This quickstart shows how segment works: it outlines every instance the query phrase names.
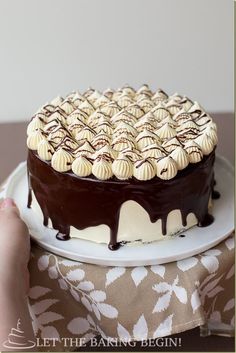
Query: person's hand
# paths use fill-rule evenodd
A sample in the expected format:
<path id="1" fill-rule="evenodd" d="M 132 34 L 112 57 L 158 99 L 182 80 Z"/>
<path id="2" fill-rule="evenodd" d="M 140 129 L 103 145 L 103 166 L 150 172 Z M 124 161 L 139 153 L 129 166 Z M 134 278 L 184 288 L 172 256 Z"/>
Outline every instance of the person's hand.
<path id="1" fill-rule="evenodd" d="M 19 211 L 16 205 L 12 199 L 8 198 L 0 202 L 0 278 L 1 284 L 19 291 L 24 295 L 27 294 L 29 286 L 29 276 L 28 267 L 27 267 L 30 255 L 30 239 L 27 227 L 23 221 L 21 220 Z"/>

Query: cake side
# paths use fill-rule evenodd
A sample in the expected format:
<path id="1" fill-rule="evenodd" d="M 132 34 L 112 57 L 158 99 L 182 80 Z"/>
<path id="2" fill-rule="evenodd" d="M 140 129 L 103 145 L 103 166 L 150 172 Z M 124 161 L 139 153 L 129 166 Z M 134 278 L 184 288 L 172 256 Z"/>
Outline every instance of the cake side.
<path id="1" fill-rule="evenodd" d="M 60 237 L 67 239 L 70 234 L 71 227 L 81 230 L 102 225 L 109 227 L 110 233 L 105 239 L 111 249 L 116 248 L 122 242 L 138 240 L 145 242 L 160 239 L 167 234 L 172 234 L 167 227 L 167 220 L 173 211 L 179 211 L 180 221 L 175 231 L 185 229 L 187 225 L 187 217 L 191 214 L 195 215 L 188 227 L 195 224 L 204 225 L 212 221 L 208 213 L 208 206 L 213 188 L 214 178 L 213 168 L 215 156 L 214 151 L 197 164 L 191 164 L 174 178 L 168 181 L 163 181 L 157 177 L 144 183 L 139 181 L 134 178 L 124 182 L 114 178 L 108 181 L 102 181 L 95 178 L 80 178 L 69 172 L 65 173 L 60 173 L 56 171 L 48 164 L 40 160 L 38 156 L 29 150 L 28 161 L 28 166 L 30 186 L 43 213 L 44 219 L 44 225 L 48 226 L 49 217 L 53 228 L 59 230 Z M 140 232 L 136 234 L 136 239 L 130 238 L 119 229 L 120 211 L 124 204 L 131 199 L 143 208 L 149 217 L 148 221 L 143 225 L 146 233 Z M 132 228 L 132 222 L 138 222 L 138 213 L 135 219 L 131 217 L 128 226 Z M 95 227 L 89 240 L 96 236 Z M 159 219 L 159 223 L 151 229 L 150 224 L 155 224 Z M 125 213 L 129 214 L 133 210 L 128 208 Z M 99 228 L 100 238 L 103 239 L 101 233 L 103 229 Z M 29 197 L 29 206 L 32 201 Z"/>

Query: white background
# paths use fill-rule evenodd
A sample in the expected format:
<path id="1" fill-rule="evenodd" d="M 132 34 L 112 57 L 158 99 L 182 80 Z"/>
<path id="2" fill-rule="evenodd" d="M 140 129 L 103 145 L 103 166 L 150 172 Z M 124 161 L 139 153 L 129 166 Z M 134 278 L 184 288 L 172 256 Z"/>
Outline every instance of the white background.
<path id="1" fill-rule="evenodd" d="M 233 111 L 233 0 L 227 0 L 20 0 L 0 0 L 0 121 L 27 120 L 43 103 L 59 94 L 63 95 L 75 89 L 84 90 L 90 85 L 102 90 L 109 86 L 115 88 L 127 82 L 136 87 L 147 81 L 153 89 L 161 87 L 169 93 L 180 92 L 198 101 L 210 112 Z"/>

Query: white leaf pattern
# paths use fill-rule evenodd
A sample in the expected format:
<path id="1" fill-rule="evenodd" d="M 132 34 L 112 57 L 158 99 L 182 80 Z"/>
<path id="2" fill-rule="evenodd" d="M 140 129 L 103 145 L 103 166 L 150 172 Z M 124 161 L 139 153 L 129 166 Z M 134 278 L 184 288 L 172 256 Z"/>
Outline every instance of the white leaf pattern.
<path id="1" fill-rule="evenodd" d="M 226 276 L 226 279 L 230 279 L 234 274 L 235 271 L 234 266 L 235 268 L 234 264 L 229 271 Z"/>
<path id="2" fill-rule="evenodd" d="M 92 311 L 92 307 L 88 299 L 84 297 L 82 297 L 81 300 L 82 304 L 86 307 L 87 310 L 91 312 Z"/>
<path id="3" fill-rule="evenodd" d="M 158 293 L 165 293 L 166 291 L 170 291 L 171 289 L 171 285 L 167 284 L 169 283 L 163 282 L 161 282 L 157 284 L 152 287 L 154 291 L 155 290 Z"/>
<path id="4" fill-rule="evenodd" d="M 80 282 L 77 287 L 77 288 L 82 290 L 85 291 L 90 291 L 94 289 L 94 284 L 90 281 L 82 281 L 84 282 Z"/>
<path id="5" fill-rule="evenodd" d="M 147 275 L 148 273 L 147 269 L 144 267 L 141 266 L 139 267 L 134 268 L 131 272 L 131 276 L 136 286 L 137 287 Z"/>
<path id="6" fill-rule="evenodd" d="M 96 304 L 93 303 L 92 305 L 92 309 L 94 313 L 98 320 L 101 320 L 101 315 L 98 309 Z"/>
<path id="7" fill-rule="evenodd" d="M 104 303 L 97 303 L 97 307 L 98 309 L 101 313 L 103 315 L 108 318 L 112 319 L 117 317 L 118 316 L 118 312 L 116 308 L 108 304 Z"/>
<path id="8" fill-rule="evenodd" d="M 230 250 L 234 249 L 234 237 L 229 237 L 225 242 L 226 247 Z"/>
<path id="9" fill-rule="evenodd" d="M 73 297 L 76 301 L 80 302 L 80 296 L 78 292 L 73 288 L 70 288 L 70 292 Z"/>
<path id="10" fill-rule="evenodd" d="M 148 328 L 146 320 L 144 316 L 145 315 L 141 315 L 139 319 L 135 325 L 134 324 L 133 331 L 133 336 L 135 340 L 146 340 L 148 336 Z"/>
<path id="11" fill-rule="evenodd" d="M 41 271 L 43 271 L 47 269 L 49 264 L 49 257 L 48 255 L 45 255 L 41 256 L 38 260 L 38 269 Z"/>
<path id="12" fill-rule="evenodd" d="M 85 275 L 85 274 L 84 270 L 78 269 L 74 269 L 76 270 L 70 270 L 67 274 L 67 276 L 66 276 L 68 280 L 73 281 L 79 281 L 83 279 Z"/>
<path id="13" fill-rule="evenodd" d="M 95 300 L 97 302 L 104 302 L 106 299 L 106 293 L 103 291 L 99 290 L 95 290 L 91 292 L 89 293 L 91 294 L 89 294 L 93 300 Z"/>
<path id="14" fill-rule="evenodd" d="M 181 303 L 186 304 L 187 302 L 187 293 L 186 289 L 180 286 L 174 286 L 173 289 L 176 296 Z"/>
<path id="15" fill-rule="evenodd" d="M 191 297 L 191 304 L 193 311 L 193 313 L 195 313 L 197 309 L 201 306 L 201 302 L 198 291 L 196 288 Z"/>
<path id="16" fill-rule="evenodd" d="M 30 289 L 29 294 L 28 294 L 31 299 L 38 299 L 38 298 L 43 296 L 51 291 L 51 289 L 45 287 L 39 286 L 35 286 L 31 288 Z"/>
<path id="17" fill-rule="evenodd" d="M 58 280 L 60 288 L 63 290 L 67 290 L 68 289 L 68 285 L 64 279 L 60 279 Z"/>
<path id="18" fill-rule="evenodd" d="M 112 283 L 120 277 L 126 272 L 126 269 L 122 267 L 115 267 L 111 269 L 107 272 L 106 277 L 106 281 L 105 285 L 106 287 Z"/>
<path id="19" fill-rule="evenodd" d="M 127 329 L 125 328 L 118 322 L 117 329 L 118 337 L 122 340 L 131 340 L 131 337 Z"/>
<path id="20" fill-rule="evenodd" d="M 87 319 L 90 324 L 93 328 L 96 326 L 94 321 L 93 318 L 89 315 L 87 315 Z"/>
<path id="21" fill-rule="evenodd" d="M 181 260 L 177 261 L 177 266 L 180 270 L 184 272 L 187 271 L 197 265 L 198 261 L 199 260 L 195 257 L 191 257 Z"/>
<path id="22" fill-rule="evenodd" d="M 72 319 L 67 326 L 68 329 L 72 334 L 79 335 L 86 333 L 90 328 L 90 326 L 88 320 L 84 318 L 80 317 L 76 318 Z"/>
<path id="23" fill-rule="evenodd" d="M 203 266 L 207 269 L 209 273 L 213 273 L 217 271 L 219 267 L 219 262 L 217 258 L 213 256 L 202 256 L 201 260 L 200 260 Z"/>
<path id="24" fill-rule="evenodd" d="M 49 277 L 52 279 L 57 279 L 58 277 L 58 272 L 56 266 L 51 266 L 53 267 L 49 267 L 48 270 Z"/>
<path id="25" fill-rule="evenodd" d="M 42 327 L 41 332 L 41 337 L 46 339 L 48 338 L 52 338 L 58 340 L 60 340 L 60 337 L 58 332 L 56 328 L 52 326 L 45 326 L 47 327 Z"/>
<path id="26" fill-rule="evenodd" d="M 173 315 L 175 314 L 171 314 L 160 324 L 154 333 L 153 336 L 154 339 L 157 338 L 170 335 L 172 330 L 172 323 Z"/>
<path id="27" fill-rule="evenodd" d="M 223 311 L 225 312 L 226 311 L 230 310 L 234 308 L 235 302 L 234 298 L 233 298 L 229 300 L 225 306 Z"/>
<path id="28" fill-rule="evenodd" d="M 40 314 L 37 318 L 38 322 L 42 325 L 44 325 L 58 320 L 63 319 L 63 316 L 57 313 L 53 312 L 49 312 L 51 311 Z"/>
<path id="29" fill-rule="evenodd" d="M 153 310 L 153 313 L 157 312 L 161 312 L 167 309 L 170 303 L 171 296 L 171 292 L 167 292 L 167 293 L 160 297 L 159 298 L 157 301 L 157 302 Z"/>
<path id="30" fill-rule="evenodd" d="M 216 287 L 211 291 L 207 293 L 207 297 L 209 298 L 213 298 L 214 297 L 219 293 L 224 290 L 221 286 L 218 286 Z"/>
<path id="31" fill-rule="evenodd" d="M 152 265 L 154 266 L 150 266 L 152 267 L 150 268 L 152 272 L 158 275 L 163 278 L 164 278 L 165 272 L 165 266 L 161 265 Z"/>
<path id="32" fill-rule="evenodd" d="M 216 249 L 211 249 L 206 251 L 202 254 L 204 255 L 211 256 L 219 256 L 222 252 L 220 250 Z"/>
<path id="33" fill-rule="evenodd" d="M 31 306 L 33 313 L 37 315 L 42 313 L 48 309 L 51 306 L 55 303 L 58 302 L 58 299 L 44 299 L 44 300 L 37 302 Z"/>

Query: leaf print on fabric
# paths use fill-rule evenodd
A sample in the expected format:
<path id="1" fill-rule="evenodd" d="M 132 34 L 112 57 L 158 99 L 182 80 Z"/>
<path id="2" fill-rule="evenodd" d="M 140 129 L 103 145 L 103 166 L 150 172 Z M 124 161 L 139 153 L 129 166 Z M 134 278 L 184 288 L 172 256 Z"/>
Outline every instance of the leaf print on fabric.
<path id="1" fill-rule="evenodd" d="M 51 306 L 59 301 L 58 299 L 45 299 L 40 301 L 35 303 L 36 304 L 31 305 L 31 307 L 35 315 L 41 314 L 42 313 L 48 309 Z"/>
<path id="2" fill-rule="evenodd" d="M 173 290 L 176 296 L 181 303 L 186 304 L 187 302 L 187 293 L 186 289 L 180 286 L 174 285 L 173 288 Z"/>
<path id="3" fill-rule="evenodd" d="M 235 266 L 233 263 L 233 265 L 227 274 L 226 277 L 227 281 L 229 279 L 234 275 L 235 271 Z"/>
<path id="4" fill-rule="evenodd" d="M 228 311 L 234 308 L 235 304 L 235 299 L 233 298 L 229 300 L 226 304 L 223 310 L 224 312 L 227 311 Z"/>
<path id="5" fill-rule="evenodd" d="M 42 296 L 43 296 L 51 291 L 51 289 L 45 287 L 39 286 L 35 286 L 30 288 L 28 296 L 32 299 L 37 299 Z"/>
<path id="6" fill-rule="evenodd" d="M 81 300 L 82 304 L 86 307 L 87 310 L 91 312 L 92 311 L 92 307 L 89 301 L 86 297 L 82 297 Z"/>
<path id="7" fill-rule="evenodd" d="M 106 299 L 106 293 L 103 291 L 99 290 L 95 290 L 91 292 L 90 293 L 90 297 L 97 302 L 104 302 Z"/>
<path id="8" fill-rule="evenodd" d="M 202 265 L 207 269 L 209 273 L 213 273 L 217 271 L 219 267 L 219 263 L 218 259 L 214 256 L 202 256 L 200 262 L 201 260 Z"/>
<path id="9" fill-rule="evenodd" d="M 73 334 L 80 335 L 86 333 L 90 329 L 90 325 L 87 319 L 81 317 L 77 317 L 70 321 L 68 325 L 67 324 L 67 329 Z"/>
<path id="10" fill-rule="evenodd" d="M 194 289 L 196 290 L 192 293 L 191 300 L 191 304 L 193 311 L 193 313 L 195 313 L 197 309 L 201 306 L 201 302 L 199 294 L 197 289 Z"/>
<path id="11" fill-rule="evenodd" d="M 54 298 L 50 299 L 44 299 L 34 303 L 34 304 L 29 305 L 29 309 L 32 320 L 32 324 L 35 336 L 40 332 L 42 338 L 54 338 L 59 339 L 59 335 L 55 327 L 51 325 L 48 326 L 48 324 L 51 324 L 56 321 L 64 319 L 62 315 L 53 311 L 47 311 L 51 306 L 60 301 Z M 38 299 L 51 291 L 46 288 L 37 286 L 31 288 L 31 292 L 35 298 Z M 39 289 L 37 292 L 34 288 Z"/>
<path id="12" fill-rule="evenodd" d="M 165 293 L 167 291 L 171 290 L 171 285 L 167 284 L 169 283 L 163 282 L 161 282 L 153 286 L 153 290 L 154 290 L 158 293 Z"/>
<path id="13" fill-rule="evenodd" d="M 101 314 L 106 317 L 109 318 L 113 319 L 118 317 L 118 312 L 116 308 L 108 304 L 102 303 L 97 303 L 97 307 Z"/>
<path id="14" fill-rule="evenodd" d="M 79 293 L 73 288 L 70 288 L 70 292 L 72 296 L 76 301 L 80 302 L 81 301 Z"/>
<path id="15" fill-rule="evenodd" d="M 49 255 L 42 255 L 38 260 L 38 269 L 41 271 L 43 271 L 47 269 L 49 265 Z"/>
<path id="16" fill-rule="evenodd" d="M 164 278 L 165 272 L 165 266 L 161 265 L 154 265 L 150 267 L 151 271 L 156 274 L 163 278 Z"/>
<path id="17" fill-rule="evenodd" d="M 160 324 L 154 333 L 153 336 L 154 339 L 157 338 L 170 335 L 172 331 L 172 321 L 174 314 L 171 314 Z"/>
<path id="18" fill-rule="evenodd" d="M 107 272 L 106 277 L 106 281 L 105 285 L 106 287 L 115 281 L 123 275 L 126 271 L 127 270 L 123 267 L 115 267 L 111 269 Z"/>
<path id="19" fill-rule="evenodd" d="M 80 282 L 77 286 L 77 288 L 82 290 L 83 291 L 90 291 L 94 289 L 94 284 L 90 281 L 82 281 L 84 282 Z"/>
<path id="20" fill-rule="evenodd" d="M 94 312 L 95 315 L 98 320 L 101 320 L 101 315 L 99 310 L 98 309 L 97 305 L 93 303 L 92 303 L 91 307 L 93 312 Z"/>
<path id="21" fill-rule="evenodd" d="M 63 316 L 60 314 L 54 312 L 48 311 L 50 312 L 45 312 L 41 314 L 37 317 L 38 322 L 42 325 L 44 325 L 58 320 L 63 319 Z"/>
<path id="22" fill-rule="evenodd" d="M 137 287 L 143 280 L 148 274 L 148 272 L 146 268 L 142 266 L 138 267 L 135 267 L 131 272 L 131 276 L 136 286 Z"/>
<path id="23" fill-rule="evenodd" d="M 58 277 L 58 272 L 56 266 L 52 266 L 48 268 L 48 273 L 50 278 L 53 279 L 57 279 Z"/>
<path id="24" fill-rule="evenodd" d="M 234 249 L 234 237 L 229 237 L 225 242 L 225 244 L 229 251 L 230 250 Z"/>
<path id="25" fill-rule="evenodd" d="M 64 279 L 59 279 L 58 281 L 59 285 L 62 290 L 67 290 L 68 289 L 68 285 Z"/>
<path id="26" fill-rule="evenodd" d="M 118 336 L 120 339 L 121 340 L 131 340 L 131 337 L 127 329 L 118 322 L 117 329 Z"/>
<path id="27" fill-rule="evenodd" d="M 134 324 L 133 331 L 133 336 L 135 340 L 146 340 L 148 337 L 148 328 L 146 320 L 144 316 L 145 315 L 141 315 L 139 319 L 135 325 Z"/>
<path id="28" fill-rule="evenodd" d="M 67 274 L 66 276 L 68 280 L 73 281 L 80 281 L 84 278 L 85 274 L 84 270 L 78 269 L 73 269 L 75 270 L 70 270 Z"/>
<path id="29" fill-rule="evenodd" d="M 204 255 L 211 256 L 219 256 L 222 252 L 220 250 L 216 249 L 211 249 L 206 251 L 202 254 Z"/>
<path id="30" fill-rule="evenodd" d="M 172 293 L 171 290 L 169 291 L 158 299 L 156 304 L 153 310 L 153 313 L 157 312 L 161 312 L 165 310 L 169 307 L 170 302 Z"/>
<path id="31" fill-rule="evenodd" d="M 186 304 L 188 299 L 187 298 L 187 292 L 184 287 L 178 286 L 179 279 L 178 275 L 177 275 L 172 284 L 173 285 L 171 285 L 166 282 L 161 282 L 153 286 L 152 289 L 156 291 L 158 293 L 166 293 L 164 294 L 158 298 L 156 305 L 154 306 L 153 313 L 160 312 L 164 311 L 165 310 L 169 307 L 171 298 L 173 293 L 174 293 L 177 298 L 181 303 Z"/>
<path id="32" fill-rule="evenodd" d="M 199 260 L 195 257 L 191 257 L 181 260 L 177 261 L 177 266 L 180 270 L 184 272 L 187 271 L 197 265 L 198 261 Z"/>
<path id="33" fill-rule="evenodd" d="M 60 340 L 60 337 L 58 332 L 56 328 L 52 326 L 45 326 L 47 327 L 43 327 L 41 331 L 41 338 L 49 339 L 52 338 L 56 340 Z"/>

